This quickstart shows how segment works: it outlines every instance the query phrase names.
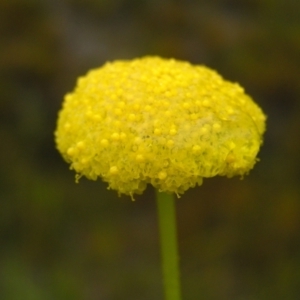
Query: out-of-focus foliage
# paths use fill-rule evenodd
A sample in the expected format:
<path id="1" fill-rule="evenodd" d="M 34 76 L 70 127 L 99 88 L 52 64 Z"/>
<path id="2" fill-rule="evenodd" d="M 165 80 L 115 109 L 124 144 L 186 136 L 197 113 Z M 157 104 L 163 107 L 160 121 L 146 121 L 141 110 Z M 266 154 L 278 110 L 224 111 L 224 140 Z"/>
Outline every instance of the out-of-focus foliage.
<path id="1" fill-rule="evenodd" d="M 259 0 L 251 1 L 223 0 L 203 1 L 114 0 L 29 0 L 1 0 L 0 5 L 0 134 L 0 299 L 146 299 L 162 299 L 162 292 L 155 205 L 151 188 L 133 204 L 128 197 L 118 198 L 115 192 L 106 190 L 105 183 L 82 180 L 79 184 L 75 184 L 73 175 L 54 148 L 53 133 L 59 108 L 64 94 L 73 89 L 77 77 L 109 60 L 128 58 L 151 54 L 182 59 L 215 68 L 227 79 L 240 82 L 268 114 L 268 128 L 260 155 L 261 161 L 245 180 L 216 178 L 204 181 L 203 186 L 189 191 L 177 202 L 183 288 L 184 299 L 298 299 L 300 294 L 300 101 L 299 71 L 300 67 L 300 1 Z"/>

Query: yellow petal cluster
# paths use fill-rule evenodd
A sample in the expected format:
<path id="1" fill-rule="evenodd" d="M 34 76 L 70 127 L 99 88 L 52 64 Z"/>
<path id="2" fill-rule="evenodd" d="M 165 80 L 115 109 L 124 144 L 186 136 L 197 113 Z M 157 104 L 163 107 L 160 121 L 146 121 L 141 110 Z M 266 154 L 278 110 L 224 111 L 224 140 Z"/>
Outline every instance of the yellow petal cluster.
<path id="1" fill-rule="evenodd" d="M 238 84 L 226 81 L 214 71 L 206 67 L 172 59 L 163 59 L 159 57 L 145 57 L 137 59 L 109 62 L 100 68 L 89 71 L 87 75 L 78 79 L 76 88 L 73 92 L 66 95 L 58 119 L 55 135 L 57 148 L 79 177 L 83 175 L 94 180 L 99 177 L 108 183 L 110 188 L 131 196 L 135 193 L 142 193 L 148 183 L 162 191 L 173 192 L 179 194 L 196 185 L 201 185 L 203 177 L 244 175 L 254 166 L 265 129 L 265 116 L 261 110 Z"/>

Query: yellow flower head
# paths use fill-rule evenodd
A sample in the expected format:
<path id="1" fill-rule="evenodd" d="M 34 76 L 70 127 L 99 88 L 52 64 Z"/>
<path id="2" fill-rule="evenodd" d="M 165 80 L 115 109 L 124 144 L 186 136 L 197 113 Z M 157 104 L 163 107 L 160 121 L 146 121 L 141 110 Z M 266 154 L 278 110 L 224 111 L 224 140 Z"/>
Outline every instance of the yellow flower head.
<path id="1" fill-rule="evenodd" d="M 109 184 L 109 188 L 131 196 L 135 193 L 142 193 L 149 183 L 160 190 L 179 194 L 196 185 L 201 185 L 203 177 L 244 175 L 254 166 L 265 129 L 265 116 L 261 110 L 238 84 L 226 81 L 214 71 L 203 66 L 192 65 L 186 62 L 156 57 L 146 57 L 129 61 L 118 61 L 107 63 L 101 68 L 90 71 L 86 76 L 79 78 L 74 92 L 66 95 L 59 116 L 55 134 L 57 147 L 64 158 L 76 172 L 78 177 L 84 175 L 88 178 L 95 180 L 100 177 Z"/>

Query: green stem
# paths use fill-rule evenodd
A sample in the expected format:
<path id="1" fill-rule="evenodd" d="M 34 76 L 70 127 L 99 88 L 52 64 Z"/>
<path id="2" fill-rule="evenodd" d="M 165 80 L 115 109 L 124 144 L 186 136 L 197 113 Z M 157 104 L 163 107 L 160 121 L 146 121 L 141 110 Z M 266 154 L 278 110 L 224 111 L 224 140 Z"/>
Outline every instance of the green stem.
<path id="1" fill-rule="evenodd" d="M 162 193 L 157 191 L 156 193 L 158 213 L 160 233 L 161 251 L 163 271 L 164 281 L 165 296 L 165 300 L 180 300 L 181 296 L 179 274 L 179 260 L 177 240 L 176 223 L 176 216 L 174 198 L 172 194 Z"/>

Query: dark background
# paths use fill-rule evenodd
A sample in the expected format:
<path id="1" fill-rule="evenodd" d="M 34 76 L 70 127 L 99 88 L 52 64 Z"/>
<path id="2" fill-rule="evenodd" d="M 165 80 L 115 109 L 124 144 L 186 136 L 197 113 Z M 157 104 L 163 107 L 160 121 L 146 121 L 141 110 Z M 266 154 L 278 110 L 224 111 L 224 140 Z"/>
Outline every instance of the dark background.
<path id="1" fill-rule="evenodd" d="M 74 176 L 55 148 L 53 134 L 64 94 L 74 89 L 77 76 L 83 75 L 91 68 L 100 67 L 106 60 L 127 59 L 152 54 L 186 60 L 196 64 L 204 64 L 219 71 L 228 80 L 239 82 L 268 115 L 267 130 L 264 144 L 259 155 L 260 161 L 252 172 L 242 180 L 238 179 L 216 178 L 204 180 L 203 186 L 190 190 L 177 201 L 178 224 L 183 292 L 183 299 L 230 300 L 300 299 L 300 46 L 300 2 L 296 0 L 212 0 L 208 1 L 134 0 L 11 0 L 0 0 L 0 252 L 0 299 L 11 300 L 85 299 L 90 300 L 163 299 L 154 191 L 151 187 L 133 203 L 129 197 L 118 198 L 116 192 L 106 190 L 106 184 L 83 179 L 75 185 Z"/>

